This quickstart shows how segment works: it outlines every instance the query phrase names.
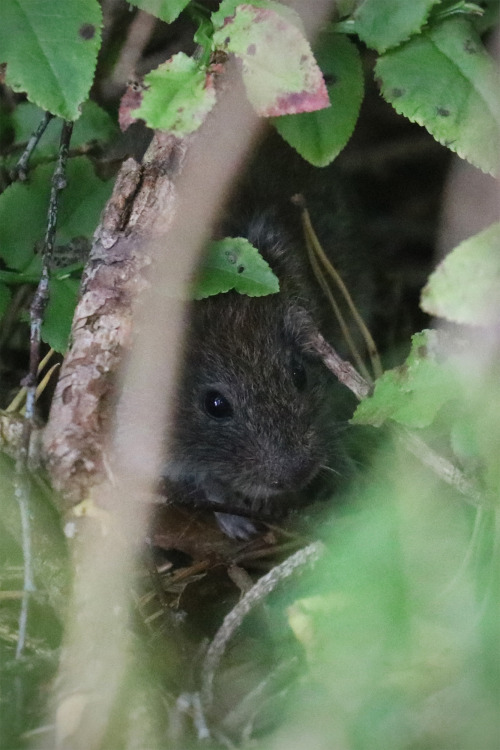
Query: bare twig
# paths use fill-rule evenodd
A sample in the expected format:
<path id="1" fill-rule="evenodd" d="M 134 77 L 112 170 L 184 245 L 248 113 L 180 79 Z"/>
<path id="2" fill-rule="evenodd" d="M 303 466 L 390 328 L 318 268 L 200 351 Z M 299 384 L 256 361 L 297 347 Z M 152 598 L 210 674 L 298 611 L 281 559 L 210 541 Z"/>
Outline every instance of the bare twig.
<path id="1" fill-rule="evenodd" d="M 45 112 L 41 121 L 30 137 L 23 153 L 13 169 L 11 176 L 13 181 L 18 179 L 21 181 L 25 181 L 27 177 L 27 169 L 29 160 L 40 139 L 41 138 L 53 116 L 50 112 Z"/>
<path id="2" fill-rule="evenodd" d="M 324 251 L 313 227 L 307 207 L 303 204 L 301 207 L 302 221 L 308 245 L 310 245 L 311 251 L 319 259 L 328 275 L 332 278 L 346 302 L 350 312 L 365 342 L 372 365 L 375 377 L 380 377 L 383 371 L 376 345 L 371 335 L 369 330 L 358 311 L 347 288 L 340 275 L 331 262 Z M 365 373 L 364 363 L 359 354 L 356 346 L 350 342 L 349 346 L 354 355 L 362 373 Z"/>
<path id="3" fill-rule="evenodd" d="M 197 732 L 198 740 L 207 740 L 211 737 L 203 712 L 200 697 L 198 693 L 182 693 L 177 700 L 176 707 L 180 713 L 190 714 Z"/>
<path id="4" fill-rule="evenodd" d="M 19 506 L 21 522 L 22 545 L 23 559 L 23 588 L 21 606 L 19 617 L 18 632 L 18 638 L 15 657 L 17 659 L 21 658 L 24 650 L 26 636 L 29 605 L 29 598 L 35 589 L 33 573 L 32 542 L 29 507 L 30 507 L 30 488 L 29 479 L 19 466 L 15 474 L 14 485 L 15 495 Z"/>
<path id="5" fill-rule="evenodd" d="M 48 212 L 47 226 L 42 253 L 43 262 L 41 277 L 30 308 L 30 351 L 29 372 L 24 383 L 26 390 L 26 411 L 25 436 L 23 449 L 27 460 L 29 453 L 29 444 L 35 408 L 38 366 L 40 359 L 41 331 L 43 316 L 48 300 L 49 272 L 51 264 L 57 224 L 57 215 L 60 192 L 66 187 L 65 167 L 73 126 L 73 122 L 64 122 L 62 127 L 60 142 L 58 161 L 53 174 Z"/>
<path id="6" fill-rule="evenodd" d="M 317 562 L 324 550 L 324 545 L 320 542 L 314 542 L 293 554 L 282 563 L 274 567 L 253 586 L 227 615 L 212 641 L 206 654 L 202 670 L 202 682 L 201 693 L 202 705 L 205 712 L 209 711 L 213 700 L 213 682 L 220 662 L 229 642 L 247 614 L 264 600 L 280 583 L 296 573 Z"/>
<path id="7" fill-rule="evenodd" d="M 396 433 L 399 439 L 411 453 L 425 465 L 432 469 L 440 479 L 453 487 L 473 505 L 483 507 L 489 504 L 483 492 L 455 466 L 450 461 L 436 453 L 416 434 L 401 427 Z M 318 332 L 312 344 L 325 364 L 343 384 L 347 386 L 359 400 L 371 394 L 371 385 L 364 380 L 350 363 L 342 360 L 333 348 Z"/>
<path id="8" fill-rule="evenodd" d="M 356 370 L 349 362 L 342 359 L 335 350 L 324 338 L 318 331 L 312 342 L 313 347 L 320 356 L 325 364 L 334 374 L 342 384 L 346 385 L 360 401 L 371 392 L 371 386 Z"/>
<path id="9" fill-rule="evenodd" d="M 25 642 L 29 607 L 29 598 L 34 589 L 31 530 L 30 525 L 30 489 L 29 478 L 26 473 L 29 461 L 31 433 L 33 428 L 37 378 L 40 356 L 41 329 L 43 314 L 48 298 L 48 271 L 53 249 L 57 218 L 58 196 L 65 184 L 64 170 L 72 129 L 72 123 L 64 123 L 62 130 L 58 164 L 53 176 L 44 248 L 42 274 L 31 308 L 30 355 L 30 368 L 26 383 L 26 412 L 23 430 L 23 439 L 18 460 L 16 464 L 15 493 L 19 506 L 21 522 L 24 571 L 23 594 L 19 619 L 18 640 L 16 650 L 16 659 L 22 656 Z M 45 128 L 37 129 L 38 139 Z M 46 117 L 44 121 L 46 126 L 51 117 Z M 25 162 L 30 157 L 28 153 Z"/>
<path id="10" fill-rule="evenodd" d="M 399 437 L 407 449 L 425 465 L 432 469 L 442 480 L 453 487 L 471 504 L 478 507 L 486 507 L 489 505 L 488 500 L 484 493 L 455 466 L 448 460 L 434 451 L 416 434 L 408 430 L 405 430 L 398 433 Z"/>
<path id="11" fill-rule="evenodd" d="M 310 234 L 306 231 L 306 227 L 304 224 L 304 231 L 309 261 L 314 274 L 333 310 L 345 341 L 359 369 L 365 378 L 369 380 L 370 376 L 351 334 L 342 312 L 321 270 Z M 304 217 L 304 211 L 301 216 Z"/>
<path id="12" fill-rule="evenodd" d="M 21 412 L 26 399 L 26 388 L 22 387 L 5 410 L 6 413 L 11 413 Z M 36 390 L 36 399 L 42 393 L 47 383 L 58 364 L 57 362 L 56 365 L 53 365 L 45 376 L 42 382 L 38 386 Z M 51 348 L 44 357 L 41 362 L 39 362 L 37 369 L 37 375 L 40 375 L 47 363 L 54 354 L 54 349 Z"/>

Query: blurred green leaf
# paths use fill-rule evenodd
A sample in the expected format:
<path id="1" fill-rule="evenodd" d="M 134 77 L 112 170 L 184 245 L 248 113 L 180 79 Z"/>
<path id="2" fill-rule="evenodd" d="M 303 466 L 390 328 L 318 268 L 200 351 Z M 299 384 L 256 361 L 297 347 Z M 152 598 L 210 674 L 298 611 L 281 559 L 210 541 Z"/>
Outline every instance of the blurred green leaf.
<path id="1" fill-rule="evenodd" d="M 353 30 L 367 46 L 371 47 L 382 53 L 388 49 L 408 40 L 410 36 L 419 32 L 421 28 L 425 23 L 433 6 L 440 2 L 440 0 L 412 0 L 412 2 L 401 2 L 401 0 L 364 0 L 358 6 L 354 14 L 354 21 Z"/>
<path id="2" fill-rule="evenodd" d="M 25 183 L 15 183 L 8 187 L 0 197 L 0 256 L 9 268 L 24 272 L 36 257 L 34 251 L 36 243 L 42 241 L 45 235 L 50 189 L 50 183 L 54 169 L 54 165 L 43 165 L 36 168 L 30 175 L 30 180 Z M 100 214 L 112 190 L 112 181 L 103 182 L 95 174 L 91 163 L 86 157 L 78 157 L 68 161 L 67 174 L 67 186 L 62 193 L 57 226 L 57 238 L 59 243 L 69 242 L 75 237 L 83 236 L 91 237 L 98 223 Z"/>
<path id="3" fill-rule="evenodd" d="M 172 23 L 179 15 L 185 7 L 189 4 L 190 0 L 130 0 L 130 4 L 135 6 L 148 13 L 168 23 Z"/>
<path id="4" fill-rule="evenodd" d="M 72 278 L 51 278 L 49 285 L 49 301 L 44 316 L 42 327 L 42 339 L 57 352 L 64 353 L 67 349 L 73 316 L 78 296 L 80 281 Z"/>
<path id="5" fill-rule="evenodd" d="M 17 750 L 25 744 L 24 733 L 39 728 L 46 719 L 45 697 L 48 686 L 54 678 L 59 656 L 59 651 L 70 589 L 70 561 L 59 515 L 53 504 L 53 493 L 39 474 L 16 473 L 15 462 L 0 452 L 0 662 L 2 666 L 2 689 L 0 693 L 0 705 L 2 748 Z M 29 563 L 31 568 L 34 589 L 29 596 L 27 626 L 22 657 L 16 658 L 20 621 L 21 599 L 24 583 L 24 568 Z M 26 506 L 30 545 L 26 547 L 19 501 L 21 497 Z M 22 419 L 17 415 L 1 415 L 3 432 L 6 419 L 17 420 L 22 435 Z"/>
<path id="6" fill-rule="evenodd" d="M 481 644 L 482 621 L 475 584 L 489 580 L 494 564 L 490 555 L 481 565 L 470 547 L 475 519 L 456 495 L 406 454 L 390 448 L 381 457 L 377 472 L 363 491 L 358 488 L 349 509 L 331 524 L 327 553 L 301 587 L 315 592 L 288 609 L 293 628 L 300 627 L 300 636 L 308 657 L 310 677 L 289 716 L 287 725 L 272 748 L 289 747 L 298 732 L 314 746 L 343 747 L 365 750 L 382 750 L 418 747 L 471 750 L 494 747 L 498 724 L 495 692 L 485 678 L 482 658 L 491 664 L 489 655 L 496 652 L 492 639 L 498 636 L 498 616 L 486 640 Z M 468 554 L 473 556 L 474 564 L 466 564 Z M 498 604 L 498 591 L 489 594 Z"/>
<path id="7" fill-rule="evenodd" d="M 373 395 L 363 400 L 359 405 L 351 421 L 355 424 L 366 424 L 380 426 L 390 419 L 409 427 L 422 428 L 430 425 L 441 407 L 451 399 L 460 397 L 461 391 L 452 374 L 452 370 L 437 360 L 434 352 L 439 348 L 435 346 L 436 332 L 424 331 L 412 336 L 412 349 L 405 363 L 401 366 L 385 372 L 376 382 Z"/>
<path id="8" fill-rule="evenodd" d="M 466 240 L 448 254 L 431 275 L 422 293 L 421 302 L 422 309 L 432 315 L 438 316 L 454 322 L 475 325 L 491 325 L 500 323 L 500 223 L 495 223 L 478 234 Z"/>
<path id="9" fill-rule="evenodd" d="M 117 126 L 107 112 L 90 100 L 82 105 L 80 118 L 76 121 L 73 129 L 71 141 L 71 148 L 76 148 L 95 141 L 105 142 L 110 140 L 118 134 Z M 13 112 L 12 119 L 15 127 L 16 141 L 26 141 L 38 125 L 44 114 L 43 110 L 30 102 L 21 102 Z M 40 157 L 57 156 L 60 138 L 60 121 L 54 118 L 49 123 L 36 150 L 31 159 L 31 163 L 35 163 Z"/>
<path id="10" fill-rule="evenodd" d="M 500 169 L 500 78 L 494 62 L 486 52 L 471 23 L 461 19 L 452 19 L 425 31 L 405 44 L 381 56 L 375 66 L 376 76 L 380 79 L 382 94 L 397 112 L 422 125 L 440 142 L 484 171 L 494 174 Z"/>
<path id="11" fill-rule="evenodd" d="M 319 68 L 306 38 L 294 24 L 272 9 L 243 4 L 237 7 L 234 15 L 226 20 L 224 26 L 215 32 L 213 39 L 215 47 L 234 54 L 242 62 L 242 73 L 248 99 L 258 114 L 266 117 L 314 111 L 329 106 L 328 94 Z"/>
<path id="12" fill-rule="evenodd" d="M 80 114 L 79 106 L 87 97 L 93 80 L 100 43 L 102 18 L 100 6 L 97 0 L 52 0 L 48 3 L 31 0 L 2 0 L 2 22 L 0 26 L 0 61 L 7 63 L 5 80 L 14 90 L 26 92 L 29 99 L 45 110 L 68 120 L 77 120 Z"/>
<path id="13" fill-rule="evenodd" d="M 215 104 L 216 98 L 215 90 L 204 70 L 200 69 L 195 60 L 180 52 L 145 76 L 144 82 L 149 88 L 144 91 L 141 106 L 133 111 L 134 117 L 141 118 L 152 128 L 170 131 L 180 136 L 196 131 Z"/>
<path id="14" fill-rule="evenodd" d="M 273 119 L 273 124 L 284 139 L 304 158 L 312 164 L 319 167 L 329 164 L 338 154 L 346 144 L 354 130 L 363 96 L 363 74 L 360 56 L 356 46 L 344 35 L 327 35 L 315 51 L 315 56 L 324 76 L 331 104 L 329 108 L 314 112 L 288 115 Z"/>
<path id="15" fill-rule="evenodd" d="M 0 281 L 0 319 L 2 318 L 7 310 L 10 303 L 11 297 L 11 292 L 8 286 Z"/>
<path id="16" fill-rule="evenodd" d="M 255 248 L 244 238 L 228 238 L 211 243 L 205 256 L 199 276 L 194 285 L 192 295 L 196 300 L 234 289 L 243 294 L 253 297 L 271 294 L 279 291 L 279 282 L 267 263 Z"/>

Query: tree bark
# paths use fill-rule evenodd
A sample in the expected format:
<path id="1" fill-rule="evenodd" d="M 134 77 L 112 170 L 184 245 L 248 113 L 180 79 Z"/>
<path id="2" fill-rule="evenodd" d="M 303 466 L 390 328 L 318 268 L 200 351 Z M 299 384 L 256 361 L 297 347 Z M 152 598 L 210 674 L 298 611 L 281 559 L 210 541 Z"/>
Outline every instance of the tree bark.
<path id="1" fill-rule="evenodd" d="M 118 175 L 112 195 L 104 210 L 83 278 L 80 298 L 74 315 L 70 347 L 63 363 L 44 436 L 44 454 L 54 487 L 62 493 L 65 502 L 69 505 L 82 501 L 90 487 L 102 480 L 106 472 L 106 443 L 114 410 L 118 368 L 125 352 L 130 348 L 132 332 L 132 312 L 135 300 L 148 284 L 146 273 L 152 261 L 150 251 L 154 238 L 165 234 L 173 219 L 176 194 L 173 182 L 182 169 L 187 142 L 165 133 L 156 133 L 141 165 L 131 158 L 124 162 Z"/>

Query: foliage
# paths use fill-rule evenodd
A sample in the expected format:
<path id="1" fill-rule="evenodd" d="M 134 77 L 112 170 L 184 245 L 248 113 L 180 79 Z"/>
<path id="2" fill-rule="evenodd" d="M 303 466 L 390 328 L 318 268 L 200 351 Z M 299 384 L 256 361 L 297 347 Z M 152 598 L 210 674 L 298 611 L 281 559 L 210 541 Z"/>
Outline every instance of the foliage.
<path id="1" fill-rule="evenodd" d="M 151 127 L 171 131 L 185 135 L 194 131 L 198 128 L 215 104 L 216 99 L 213 87 L 206 86 L 206 77 L 194 60 L 180 51 L 178 54 L 145 77 L 145 85 L 149 87 L 144 93 L 141 106 L 134 114 L 145 119 Z"/>
<path id="2" fill-rule="evenodd" d="M 36 532 L 32 537 L 29 559 L 26 559 L 26 548 L 23 544 L 23 532 L 16 495 L 20 490 L 20 479 L 15 476 L 14 462 L 0 452 L 0 542 L 1 556 L 0 579 L 0 656 L 3 688 L 0 703 L 2 719 L 2 746 L 7 747 L 18 747 L 19 735 L 43 721 L 43 702 L 40 698 L 40 689 L 45 681 L 52 678 L 57 668 L 60 642 L 70 584 L 66 541 L 60 526 L 60 516 L 53 504 L 53 493 L 48 485 L 39 478 L 26 478 L 30 500 L 28 512 Z M 15 659 L 15 648 L 18 636 L 19 611 L 23 586 L 23 571 L 28 564 L 32 570 L 33 607 L 28 626 L 28 634 L 24 659 Z M 15 685 L 22 685 L 26 702 L 21 725 Z"/>
<path id="3" fill-rule="evenodd" d="M 273 119 L 273 125 L 284 139 L 297 150 L 301 156 L 316 166 L 325 166 L 331 162 L 345 146 L 354 128 L 363 97 L 363 75 L 361 61 L 356 47 L 347 36 L 338 35 L 333 41 L 330 35 L 325 34 L 319 39 L 315 48 L 315 55 L 324 75 L 331 106 L 318 111 L 281 116 Z"/>
<path id="4" fill-rule="evenodd" d="M 368 424 L 379 427 L 389 419 L 408 427 L 421 428 L 431 425 L 441 407 L 450 400 L 458 398 L 461 390 L 454 382 L 454 368 L 444 366 L 439 360 L 439 337 L 435 331 L 425 331 L 412 336 L 412 349 L 405 363 L 398 367 L 387 371 L 377 380 L 373 395 L 362 402 L 358 407 L 351 421 L 356 424 Z"/>
<path id="5" fill-rule="evenodd" d="M 422 307 L 427 312 L 453 322 L 472 325 L 493 325 L 498 324 L 500 292 L 500 260 L 498 250 L 500 243 L 500 223 L 495 223 L 475 236 L 463 242 L 447 256 L 434 272 L 422 292 Z"/>
<path id="6" fill-rule="evenodd" d="M 249 296 L 261 296 L 274 293 L 279 291 L 279 282 L 267 263 L 253 246 L 244 238 L 226 238 L 220 241 L 214 242 L 207 248 L 199 277 L 192 294 L 195 299 L 200 299 L 232 289 Z"/>
<path id="7" fill-rule="evenodd" d="M 358 48 L 346 35 L 355 35 L 379 54 L 374 73 L 380 78 L 382 95 L 401 113 L 425 126 L 434 137 L 485 171 L 494 172 L 499 162 L 499 131 L 498 76 L 473 26 L 482 13 L 478 5 L 430 0 L 402 4 L 389 0 L 340 3 L 334 24 L 319 39 L 313 55 L 296 14 L 275 0 L 259 0 L 250 5 L 224 0 L 214 12 L 182 0 L 143 1 L 134 4 L 170 23 L 184 10 L 199 21 L 195 38 L 201 46 L 201 53 L 191 58 L 181 51 L 144 77 L 144 91 L 132 105 L 124 98 L 121 122 L 142 118 L 151 126 L 184 135 L 198 129 L 217 101 L 217 78 L 222 67 L 213 63 L 217 55 L 231 53 L 239 60 L 249 99 L 259 114 L 270 118 L 281 136 L 312 164 L 325 167 L 346 145 L 355 127 L 363 96 L 362 69 Z M 58 117 L 77 120 L 72 147 L 113 139 L 113 126 L 107 115 L 88 99 L 100 38 L 100 11 L 97 0 L 58 2 L 46 13 L 30 0 L 8 0 L 0 37 L 7 67 L 6 81 L 16 90 L 25 90 L 29 99 Z M 0 257 L 12 273 L 0 280 L 0 313 L 7 314 L 12 298 L 12 284 L 33 283 L 41 265 L 32 248 L 43 235 L 43 208 L 48 188 L 48 173 L 33 169 L 30 185 L 12 185 L 0 198 Z M 86 216 L 71 226 L 72 237 L 60 223 L 59 234 L 67 242 L 78 236 L 89 237 L 109 188 L 99 187 L 94 178 L 77 181 L 82 193 L 77 202 L 86 205 Z M 14 130 L 16 143 L 26 140 L 39 112 L 32 104 L 21 103 L 3 123 Z M 64 349 L 72 313 L 72 303 L 58 308 L 62 315 L 60 332 L 45 326 L 44 337 L 58 349 Z M 56 154 L 56 126 L 52 122 L 32 163 Z M 12 209 L 23 195 L 29 196 L 30 208 L 27 225 L 25 215 Z M 61 299 L 77 299 L 54 280 L 52 286 Z M 29 33 L 12 33 L 18 29 L 29 19 Z M 7 157 L 3 167 L 11 169 L 15 163 Z M 78 190 L 74 183 L 68 190 Z"/>
<path id="8" fill-rule="evenodd" d="M 271 731 L 276 705 L 288 713 L 280 728 L 264 741 L 270 748 L 294 747 L 306 733 L 312 745 L 353 748 L 494 748 L 500 680 L 498 657 L 498 532 L 493 504 L 500 487 L 498 456 L 500 413 L 497 340 L 488 348 L 499 314 L 499 224 L 495 224 L 460 245 L 438 266 L 422 292 L 422 309 L 463 327 L 453 335 L 426 330 L 414 336 L 407 362 L 383 374 L 352 420 L 388 435 L 367 479 L 354 486 L 344 509 L 320 526 L 328 551 L 314 572 L 272 598 L 265 616 L 268 641 L 255 647 L 251 625 L 247 648 L 253 655 L 279 644 L 294 662 L 305 660 L 310 675 L 271 689 L 267 675 L 223 719 L 233 729 L 242 715 L 246 723 L 237 739 L 244 743 L 256 726 Z M 197 130 L 215 106 L 228 52 L 238 59 L 250 102 L 307 161 L 324 168 L 344 149 L 356 125 L 363 99 L 362 41 L 375 57 L 374 71 L 384 99 L 400 114 L 426 128 L 435 139 L 483 171 L 498 174 L 500 117 L 499 75 L 479 36 L 496 7 L 449 0 L 343 0 L 311 50 L 297 15 L 279 2 L 224 0 L 215 11 L 189 0 L 138 0 L 132 4 L 170 24 L 183 12 L 196 20 L 196 55 L 179 52 L 146 76 L 140 101 L 121 105 L 150 126 L 183 135 Z M 0 319 L 13 314 L 17 289 L 38 284 L 42 264 L 38 249 L 45 235 L 50 182 L 58 149 L 60 121 L 52 119 L 32 157 L 27 181 L 11 175 L 27 140 L 46 110 L 58 118 L 76 120 L 57 228 L 56 254 L 65 259 L 50 269 L 50 299 L 42 328 L 43 339 L 60 352 L 66 350 L 83 261 L 66 255 L 76 244 L 87 248 L 112 185 L 98 176 L 91 156 L 118 137 L 114 118 L 89 99 L 101 36 L 101 12 L 98 0 L 4 0 L 0 38 L 6 82 L 16 93 L 15 106 L 0 115 L 8 146 L 2 154 L 3 191 L 0 197 Z M 65 618 L 69 559 L 51 491 L 37 474 L 29 485 L 29 515 L 34 529 L 32 552 L 27 556 L 14 463 L 0 452 L 0 539 L 1 581 L 0 650 L 7 687 L 0 692 L 0 708 L 7 713 L 5 739 L 13 749 L 21 745 L 20 734 L 44 724 L 42 692 L 56 669 Z M 168 690 L 156 687 L 158 655 L 157 630 L 123 686 L 123 718 L 107 747 L 165 747 L 164 705 L 171 715 L 178 674 Z M 201 298 L 232 289 L 251 296 L 277 292 L 277 280 L 254 248 L 243 238 L 227 238 L 209 247 L 192 295 Z M 432 469 L 409 457 L 400 440 L 409 431 L 425 439 L 435 453 Z M 33 601 L 24 658 L 15 659 L 19 608 L 24 591 Z M 230 697 L 250 662 L 228 664 L 222 681 Z M 444 483 L 439 473 L 441 456 L 465 481 Z M 26 686 L 22 719 L 15 698 L 20 681 Z M 27 557 L 33 570 L 35 593 L 26 587 Z M 465 484 L 477 490 L 472 497 L 462 490 Z M 137 736 L 137 715 L 145 736 Z"/>
<path id="9" fill-rule="evenodd" d="M 0 196 L 0 257 L 4 262 L 6 270 L 0 270 L 0 300 L 7 297 L 9 290 L 20 285 L 37 283 L 41 267 L 41 258 L 37 250 L 38 244 L 43 240 L 47 218 L 47 209 L 53 165 L 41 164 L 32 169 L 29 182 L 11 184 Z M 59 213 L 58 232 L 59 255 L 64 257 L 65 251 L 77 238 L 85 238 L 89 241 L 97 224 L 100 213 L 111 192 L 111 182 L 102 180 L 96 176 L 90 160 L 83 156 L 74 156 L 68 167 L 68 186 L 64 193 Z M 43 329 L 43 339 L 58 351 L 65 351 L 77 296 L 78 284 L 77 279 L 67 279 L 69 275 L 80 275 L 85 258 L 77 255 L 66 263 L 67 268 L 52 269 L 51 289 L 54 294 Z M 100 130 L 96 128 L 86 134 L 86 138 L 98 137 Z M 49 155 L 53 146 L 47 143 L 45 151 Z M 54 317 L 53 311 L 57 306 L 58 314 Z"/>
<path id="10" fill-rule="evenodd" d="M 2 51 L 2 61 L 7 63 L 6 82 L 16 91 L 25 91 L 32 102 L 60 117 L 70 120 L 78 119 L 80 105 L 87 99 L 92 82 L 100 43 L 101 11 L 97 0 L 75 0 L 71 2 L 56 0 L 50 4 L 50 8 L 33 0 L 5 0 L 2 10 L 3 20 L 0 32 L 0 47 Z"/>
<path id="11" fill-rule="evenodd" d="M 486 172 L 497 172 L 499 160 L 500 107 L 497 95 L 500 81 L 497 68 L 482 46 L 479 38 L 470 23 L 461 19 L 450 19 L 426 30 L 420 35 L 384 55 L 378 61 L 374 72 L 380 77 L 382 94 L 398 112 L 426 127 L 437 140 Z M 439 76 L 434 75 L 439 69 Z"/>

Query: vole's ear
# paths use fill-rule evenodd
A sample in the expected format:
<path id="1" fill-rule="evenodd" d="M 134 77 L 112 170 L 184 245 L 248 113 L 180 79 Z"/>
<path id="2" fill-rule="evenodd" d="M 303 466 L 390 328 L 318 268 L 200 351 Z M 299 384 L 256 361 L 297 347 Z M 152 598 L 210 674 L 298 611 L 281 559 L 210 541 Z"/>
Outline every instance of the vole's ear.
<path id="1" fill-rule="evenodd" d="M 318 332 L 317 327 L 310 313 L 303 307 L 299 305 L 290 305 L 285 313 L 284 322 L 285 339 L 290 347 L 297 349 L 304 354 L 315 355 L 315 350 L 312 343 Z"/>

